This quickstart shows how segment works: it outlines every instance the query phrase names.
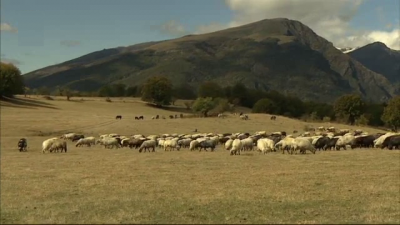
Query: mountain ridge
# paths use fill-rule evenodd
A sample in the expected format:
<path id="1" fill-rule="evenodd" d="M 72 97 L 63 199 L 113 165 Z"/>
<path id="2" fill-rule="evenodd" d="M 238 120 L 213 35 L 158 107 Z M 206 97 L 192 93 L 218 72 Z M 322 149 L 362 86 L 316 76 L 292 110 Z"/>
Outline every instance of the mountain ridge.
<path id="1" fill-rule="evenodd" d="M 373 101 L 380 101 L 392 97 L 395 91 L 388 80 L 382 75 L 369 70 L 356 60 L 334 47 L 332 43 L 317 35 L 312 29 L 298 21 L 281 18 L 263 20 L 237 27 L 199 35 L 188 35 L 174 39 L 155 42 L 148 42 L 126 47 L 122 47 L 94 52 L 60 64 L 33 71 L 24 76 L 29 87 L 36 88 L 42 85 L 51 87 L 60 86 L 67 86 L 72 89 L 89 91 L 97 89 L 108 83 L 122 83 L 132 85 L 141 85 L 151 76 L 164 75 L 170 78 L 174 84 L 186 83 L 194 87 L 205 81 L 212 80 L 224 86 L 240 82 L 251 88 L 265 90 L 278 90 L 286 94 L 295 95 L 304 100 L 331 101 L 341 95 L 355 92 L 360 94 L 366 99 Z"/>

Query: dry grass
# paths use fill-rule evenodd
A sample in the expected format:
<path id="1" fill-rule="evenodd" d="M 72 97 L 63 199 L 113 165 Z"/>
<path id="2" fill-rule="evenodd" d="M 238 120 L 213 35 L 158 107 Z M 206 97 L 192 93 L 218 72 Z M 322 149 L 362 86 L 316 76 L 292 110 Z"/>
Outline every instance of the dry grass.
<path id="1" fill-rule="evenodd" d="M 242 121 L 232 116 L 226 119 L 208 118 L 149 120 L 152 115 L 169 115 L 173 112 L 149 107 L 134 99 L 112 99 L 111 103 L 99 98 L 85 99 L 81 101 L 67 101 L 57 98 L 53 100 L 30 99 L 30 105 L 22 103 L 27 101 L 23 97 L 16 103 L 1 103 L 1 223 L 8 223 L 400 223 L 400 151 L 376 150 L 357 150 L 318 152 L 314 155 L 283 155 L 279 153 L 272 153 L 265 156 L 254 152 L 232 156 L 220 148 L 215 152 L 191 152 L 187 150 L 171 152 L 139 153 L 134 149 L 106 150 L 99 147 L 87 148 L 76 148 L 71 144 L 68 153 L 50 154 L 41 154 L 40 147 L 42 141 L 65 130 L 81 132 L 87 135 L 97 135 L 101 133 L 118 133 L 122 134 L 189 133 L 196 128 L 201 132 L 280 131 L 302 130 L 306 123 L 280 117 L 275 121 L 270 121 L 267 115 L 250 115 L 250 121 Z M 28 137 L 29 150 L 25 153 L 18 152 L 15 146 L 20 137 Z M 145 121 L 135 121 L 134 116 L 145 115 Z M 341 128 L 348 128 L 348 126 L 333 124 L 321 124 Z M 117 114 L 124 116 L 121 121 L 114 119 Z M 377 132 L 371 128 L 361 128 L 369 132 Z"/>

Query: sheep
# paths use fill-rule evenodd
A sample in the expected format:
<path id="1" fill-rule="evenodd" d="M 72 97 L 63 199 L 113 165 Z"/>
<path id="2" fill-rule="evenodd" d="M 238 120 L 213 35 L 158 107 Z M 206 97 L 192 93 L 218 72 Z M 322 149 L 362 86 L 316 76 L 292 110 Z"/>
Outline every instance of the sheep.
<path id="1" fill-rule="evenodd" d="M 246 151 L 249 150 L 253 150 L 254 143 L 252 138 L 247 138 L 242 140 L 241 139 L 242 145 L 242 150 Z"/>
<path id="2" fill-rule="evenodd" d="M 182 148 L 188 148 L 190 145 L 190 141 L 191 143 L 192 139 L 187 139 L 189 138 L 185 139 L 178 140 L 178 145 Z"/>
<path id="3" fill-rule="evenodd" d="M 257 149 L 260 151 L 264 154 L 266 154 L 269 150 L 271 153 L 274 149 L 274 141 L 270 139 L 266 138 L 262 138 L 257 141 Z"/>
<path id="4" fill-rule="evenodd" d="M 85 137 L 87 138 L 82 138 L 77 141 L 76 146 L 77 147 L 83 145 L 85 145 L 89 147 L 92 145 L 95 145 L 96 143 L 95 137 Z"/>
<path id="5" fill-rule="evenodd" d="M 112 138 L 110 137 L 108 138 L 107 138 L 100 140 L 102 144 L 103 144 L 105 148 L 115 148 L 113 147 L 120 148 L 121 146 L 120 141 L 116 138 Z"/>
<path id="6" fill-rule="evenodd" d="M 177 142 L 177 139 L 172 139 L 170 140 L 166 140 L 164 143 L 164 151 L 167 151 L 167 149 L 170 151 L 174 149 L 178 150 L 179 152 L 180 147 Z"/>
<path id="7" fill-rule="evenodd" d="M 375 140 L 374 141 L 374 148 L 378 148 L 381 147 L 384 142 L 386 138 L 396 135 L 398 133 L 389 132 L 381 136 Z"/>
<path id="8" fill-rule="evenodd" d="M 55 139 L 52 146 L 50 150 L 51 151 L 49 152 L 54 151 L 58 152 L 59 149 L 62 153 L 64 151 L 66 154 L 67 150 L 67 144 L 65 140 Z"/>
<path id="9" fill-rule="evenodd" d="M 296 152 L 297 155 L 297 150 L 300 150 L 300 153 L 304 153 L 305 154 L 307 149 L 308 150 L 315 154 L 316 150 L 309 140 L 301 138 L 299 139 L 295 139 L 292 149 L 291 154 L 293 154 L 293 152 Z"/>
<path id="10" fill-rule="evenodd" d="M 230 150 L 230 155 L 240 155 L 240 152 L 242 148 L 242 143 L 240 139 L 235 139 L 232 144 L 232 146 Z"/>
<path id="11" fill-rule="evenodd" d="M 233 140 L 232 139 L 228 139 L 225 143 L 225 150 L 230 150 L 232 146 Z"/>
<path id="12" fill-rule="evenodd" d="M 51 138 L 46 140 L 42 142 L 42 153 L 46 153 L 44 152 L 49 151 L 52 149 L 52 146 L 55 141 L 56 140 L 60 138 L 54 137 L 56 138 Z"/>
<path id="13" fill-rule="evenodd" d="M 216 142 L 212 140 L 206 140 L 199 143 L 200 150 L 199 148 L 199 152 L 200 151 L 203 149 L 207 151 L 207 148 L 210 148 L 212 152 L 213 151 L 214 151 L 216 144 Z"/>
<path id="14" fill-rule="evenodd" d="M 59 138 L 64 139 L 69 139 L 69 140 L 73 138 L 76 134 L 74 133 L 68 133 L 63 135 Z"/>
<path id="15" fill-rule="evenodd" d="M 355 138 L 355 136 L 349 133 L 348 133 L 343 136 L 337 136 L 339 137 L 336 143 L 336 150 L 340 150 L 340 148 L 344 147 L 344 150 L 346 150 L 346 146 L 351 144 Z"/>
<path id="16" fill-rule="evenodd" d="M 146 152 L 147 149 L 150 153 L 150 147 L 152 150 L 152 152 L 155 152 L 156 142 L 155 140 L 148 140 L 144 141 L 141 145 L 139 149 L 139 152 L 142 152 L 143 148 Z"/>
<path id="17" fill-rule="evenodd" d="M 289 155 L 289 149 L 290 151 L 295 140 L 294 138 L 293 138 L 289 135 L 287 136 L 286 137 L 275 144 L 275 148 L 279 148 L 280 147 L 282 151 L 282 154 L 284 154 L 284 152 L 286 149 Z"/>
<path id="18" fill-rule="evenodd" d="M 201 144 L 196 140 L 194 140 L 190 142 L 189 150 L 192 151 L 198 148 L 199 146 L 200 148 L 199 144 Z"/>

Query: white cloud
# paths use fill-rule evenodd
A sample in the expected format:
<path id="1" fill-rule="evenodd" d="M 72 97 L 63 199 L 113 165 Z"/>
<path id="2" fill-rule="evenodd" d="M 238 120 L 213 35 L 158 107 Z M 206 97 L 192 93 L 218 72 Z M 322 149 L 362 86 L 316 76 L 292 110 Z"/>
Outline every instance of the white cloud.
<path id="1" fill-rule="evenodd" d="M 399 31 L 394 29 L 390 31 L 384 31 L 385 27 L 382 27 L 382 31 L 364 30 L 358 30 L 351 27 L 350 22 L 357 13 L 360 6 L 364 0 L 276 0 L 225 0 L 226 5 L 233 11 L 234 15 L 233 20 L 227 24 L 213 24 L 201 26 L 197 29 L 196 33 L 204 33 L 226 28 L 234 27 L 265 19 L 278 18 L 285 18 L 297 20 L 308 26 L 321 36 L 332 42 L 339 47 L 355 47 L 364 45 L 374 41 L 381 41 L 391 48 L 400 49 L 399 45 L 400 41 L 399 36 Z M 376 16 L 382 15 L 382 9 L 378 7 Z"/>
<path id="2" fill-rule="evenodd" d="M 77 46 L 81 44 L 80 41 L 74 40 L 64 40 L 60 42 L 61 45 L 69 47 L 73 47 Z"/>
<path id="3" fill-rule="evenodd" d="M 18 32 L 17 28 L 16 28 L 12 26 L 8 23 L 1 23 L 0 26 L 0 31 L 3 32 L 17 33 Z"/>
<path id="4" fill-rule="evenodd" d="M 153 28 L 164 34 L 170 35 L 173 36 L 182 36 L 189 33 L 185 30 L 185 27 L 178 22 L 174 20 L 171 20 L 163 24 L 155 26 L 152 26 Z"/>

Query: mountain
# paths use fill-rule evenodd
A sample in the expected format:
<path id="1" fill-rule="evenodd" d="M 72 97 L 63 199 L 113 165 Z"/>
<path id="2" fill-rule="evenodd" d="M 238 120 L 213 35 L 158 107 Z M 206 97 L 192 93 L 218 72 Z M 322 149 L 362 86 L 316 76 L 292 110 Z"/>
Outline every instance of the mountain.
<path id="1" fill-rule="evenodd" d="M 391 49 L 384 44 L 380 42 L 375 42 L 365 46 L 348 53 L 350 56 L 358 61 L 370 70 L 383 75 L 391 82 L 395 85 L 398 92 L 400 89 L 400 51 Z"/>
<path id="2" fill-rule="evenodd" d="M 348 53 L 353 51 L 359 48 L 359 47 L 354 48 L 350 47 L 347 47 L 343 48 L 337 48 L 344 53 Z"/>
<path id="3" fill-rule="evenodd" d="M 180 38 L 158 42 L 150 42 L 137 45 L 102 50 L 56 65 L 51 66 L 28 73 L 24 76 L 26 84 L 33 89 L 42 86 L 51 87 L 66 86 L 72 89 L 83 91 L 94 91 L 104 85 L 112 83 L 122 83 L 130 85 L 140 85 L 150 77 L 160 75 L 168 76 L 174 85 L 186 83 L 194 88 L 204 81 L 213 81 L 218 83 L 222 86 L 233 85 L 239 81 L 249 88 L 265 90 L 276 90 L 282 93 L 299 97 L 303 100 L 326 101 L 331 102 L 342 94 L 353 93 L 360 93 L 366 100 L 379 101 L 392 97 L 394 93 L 394 88 L 386 78 L 380 74 L 370 71 L 358 62 L 334 47 L 332 43 L 319 36 L 312 30 L 301 22 L 280 18 L 260 21 L 242 26 L 205 34 L 184 36 Z"/>

